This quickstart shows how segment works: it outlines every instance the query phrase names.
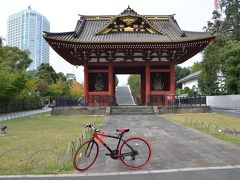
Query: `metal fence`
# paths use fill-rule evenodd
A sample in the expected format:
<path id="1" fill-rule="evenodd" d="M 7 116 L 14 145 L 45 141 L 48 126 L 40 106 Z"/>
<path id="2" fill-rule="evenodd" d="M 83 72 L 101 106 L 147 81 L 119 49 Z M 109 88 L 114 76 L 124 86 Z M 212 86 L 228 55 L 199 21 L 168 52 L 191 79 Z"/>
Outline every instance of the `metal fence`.
<path id="1" fill-rule="evenodd" d="M 192 106 L 205 106 L 206 104 L 206 96 L 196 95 L 198 96 L 176 96 L 175 99 L 175 103 L 173 103 L 177 106 L 189 105 Z"/>
<path id="2" fill-rule="evenodd" d="M 53 100 L 55 100 L 54 106 L 57 107 L 68 107 L 82 105 L 80 106 L 85 106 L 85 98 L 83 97 L 79 98 L 65 97 L 57 97 Z"/>
<path id="3" fill-rule="evenodd" d="M 92 95 L 88 97 L 87 102 L 88 106 L 94 106 L 92 107 L 96 106 L 103 107 L 101 106 L 105 107 L 108 106 L 112 106 L 116 104 L 116 101 L 115 96 L 103 95 Z"/>
<path id="4" fill-rule="evenodd" d="M 34 99 L 30 99 L 14 100 L 14 99 L 12 100 L 0 99 L 0 114 L 14 112 L 24 111 L 29 110 L 37 109 L 42 107 L 40 99 L 36 98 Z"/>
<path id="5" fill-rule="evenodd" d="M 151 106 L 201 106 L 206 105 L 206 96 L 200 96 L 202 95 L 194 96 L 179 96 L 163 94 L 164 95 L 150 95 L 146 104 L 146 105 Z M 104 96 L 98 95 L 90 96 L 87 97 L 89 98 L 81 97 L 77 98 L 65 97 L 59 97 L 55 98 L 55 107 L 62 107 L 81 106 L 96 106 L 103 107 L 116 105 L 116 100 L 114 96 L 102 95 Z"/>
<path id="6" fill-rule="evenodd" d="M 152 106 L 205 106 L 206 104 L 206 96 L 197 95 L 195 96 L 181 96 L 169 95 L 165 94 L 167 95 L 150 95 L 148 98 L 148 100 L 147 105 Z"/>
<path id="7" fill-rule="evenodd" d="M 115 105 L 116 103 L 115 97 L 114 96 L 102 95 L 90 95 L 92 96 L 88 96 L 88 98 L 87 98 L 83 96 L 78 98 L 66 97 L 59 97 L 55 98 L 55 107 L 63 107 L 80 106 L 93 106 L 93 107 L 97 106 L 102 107 Z"/>

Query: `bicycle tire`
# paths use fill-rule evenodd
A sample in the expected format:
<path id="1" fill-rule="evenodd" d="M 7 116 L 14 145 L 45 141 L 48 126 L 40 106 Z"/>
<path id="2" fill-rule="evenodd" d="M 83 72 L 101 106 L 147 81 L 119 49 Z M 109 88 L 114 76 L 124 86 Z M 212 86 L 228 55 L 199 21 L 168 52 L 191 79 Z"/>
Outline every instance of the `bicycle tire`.
<path id="1" fill-rule="evenodd" d="M 88 140 L 79 146 L 74 155 L 73 160 L 73 165 L 75 169 L 76 170 L 81 172 L 86 170 L 92 166 L 96 160 L 98 156 L 99 150 L 98 142 L 97 144 L 96 141 L 92 140 Z"/>
<path id="2" fill-rule="evenodd" d="M 123 164 L 124 166 L 133 170 L 137 170 L 142 168 L 145 167 L 150 160 L 152 155 L 152 149 L 150 144 L 144 139 L 140 137 L 132 137 L 128 139 L 121 145 L 120 150 L 120 160 Z M 136 152 L 137 150 L 137 154 L 134 155 L 134 153 L 132 149 L 130 148 L 133 148 Z"/>

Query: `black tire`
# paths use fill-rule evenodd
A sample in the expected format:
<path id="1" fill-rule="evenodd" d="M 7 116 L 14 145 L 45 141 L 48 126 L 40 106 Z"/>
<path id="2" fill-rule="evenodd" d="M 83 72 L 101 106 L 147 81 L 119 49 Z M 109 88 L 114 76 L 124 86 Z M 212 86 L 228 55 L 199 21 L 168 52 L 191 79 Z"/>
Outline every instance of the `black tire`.
<path id="1" fill-rule="evenodd" d="M 124 166 L 131 169 L 136 170 L 140 169 L 146 166 L 149 161 L 151 157 L 152 153 L 151 145 L 144 139 L 140 137 L 134 137 L 127 139 L 122 145 L 120 149 L 120 159 Z"/>
<path id="2" fill-rule="evenodd" d="M 73 160 L 73 165 L 76 170 L 81 172 L 86 170 L 92 166 L 96 160 L 98 156 L 99 151 L 99 147 L 95 140 L 89 140 L 85 142 L 79 146 L 74 155 Z"/>

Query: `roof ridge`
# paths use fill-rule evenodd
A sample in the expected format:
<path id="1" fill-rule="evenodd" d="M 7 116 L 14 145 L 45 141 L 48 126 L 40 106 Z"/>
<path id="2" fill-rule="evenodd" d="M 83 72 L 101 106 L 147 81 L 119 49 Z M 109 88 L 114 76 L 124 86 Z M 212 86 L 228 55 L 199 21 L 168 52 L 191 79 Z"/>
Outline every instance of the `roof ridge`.
<path id="1" fill-rule="evenodd" d="M 203 70 L 198 70 L 200 71 L 197 71 L 188 75 L 181 79 L 177 81 L 177 83 L 181 83 L 186 81 L 189 80 L 194 79 L 192 78 L 199 77 L 201 75 L 202 71 Z"/>

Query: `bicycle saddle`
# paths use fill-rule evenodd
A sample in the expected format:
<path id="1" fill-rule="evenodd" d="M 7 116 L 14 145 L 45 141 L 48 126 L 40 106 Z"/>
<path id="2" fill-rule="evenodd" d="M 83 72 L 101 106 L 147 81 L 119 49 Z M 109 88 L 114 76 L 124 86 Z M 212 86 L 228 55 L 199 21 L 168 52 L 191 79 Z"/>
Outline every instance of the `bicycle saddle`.
<path id="1" fill-rule="evenodd" d="M 118 132 L 123 132 L 121 133 L 129 132 L 129 128 L 119 128 L 115 130 Z"/>

